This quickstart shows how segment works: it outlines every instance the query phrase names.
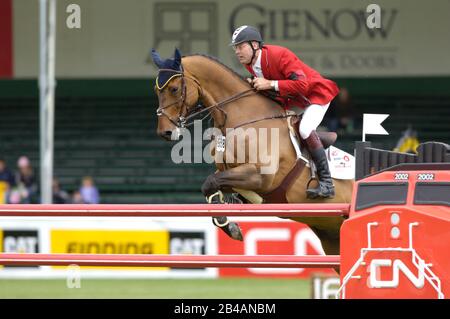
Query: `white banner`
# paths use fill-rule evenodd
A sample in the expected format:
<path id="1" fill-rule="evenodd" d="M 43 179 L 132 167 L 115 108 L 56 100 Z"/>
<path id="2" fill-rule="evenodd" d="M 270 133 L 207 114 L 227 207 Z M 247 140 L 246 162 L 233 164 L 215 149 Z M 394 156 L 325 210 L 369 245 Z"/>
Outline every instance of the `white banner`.
<path id="1" fill-rule="evenodd" d="M 153 218 L 83 218 L 58 217 L 49 219 L 45 217 L 18 217 L 12 219 L 0 218 L 0 251 L 7 253 L 61 253 L 130 254 L 162 254 L 217 255 L 217 228 L 212 225 L 210 218 Z M 0 278 L 67 278 L 68 272 L 79 271 L 80 280 L 90 278 L 216 278 L 218 274 L 217 268 L 187 269 L 176 269 L 165 267 L 148 268 L 130 267 L 79 267 L 75 269 L 63 266 L 20 267 L 0 266 Z"/>

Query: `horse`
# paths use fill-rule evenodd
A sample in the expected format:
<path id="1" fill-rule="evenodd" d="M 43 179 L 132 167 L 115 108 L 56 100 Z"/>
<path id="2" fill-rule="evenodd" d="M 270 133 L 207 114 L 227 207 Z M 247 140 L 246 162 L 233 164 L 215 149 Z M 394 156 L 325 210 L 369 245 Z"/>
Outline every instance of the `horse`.
<path id="1" fill-rule="evenodd" d="M 306 190 L 312 174 L 309 169 L 297 169 L 299 161 L 294 147 L 290 141 L 288 115 L 285 109 L 274 100 L 256 91 L 236 72 L 213 57 L 199 54 L 184 56 L 175 48 L 174 59 L 163 59 L 153 48 L 152 53 L 153 62 L 159 68 L 155 88 L 159 103 L 157 111 L 158 120 L 157 134 L 165 140 L 175 139 L 180 129 L 185 127 L 194 114 L 206 111 L 212 118 L 215 129 L 222 133 L 223 140 L 217 139 L 211 143 L 211 155 L 215 159 L 216 171 L 205 179 L 201 189 L 210 204 L 223 202 L 223 193 L 240 193 L 239 197 L 247 203 L 276 202 L 299 203 L 350 203 L 354 180 L 334 180 L 336 196 L 331 199 L 307 199 Z M 339 254 L 339 231 L 345 216 L 334 217 L 298 217 L 290 219 L 306 224 L 319 237 L 325 254 Z M 242 235 L 239 226 L 225 217 L 213 219 L 214 224 L 222 229 L 232 238 L 242 240 Z M 264 143 L 258 143 L 263 140 L 259 134 L 247 134 L 241 143 L 234 143 L 236 139 L 241 138 L 242 130 L 236 133 L 238 128 L 251 128 L 257 131 L 275 129 L 278 133 L 278 141 L 270 134 L 266 134 Z M 257 151 L 268 155 L 269 160 L 264 162 L 259 159 L 249 161 L 255 150 L 251 145 L 257 145 Z M 284 185 L 281 201 L 274 194 L 274 190 L 280 190 L 280 185 Z M 245 153 L 244 160 L 238 161 L 239 150 Z M 220 150 L 224 151 L 220 160 L 216 160 Z M 262 171 L 268 167 L 276 167 L 271 171 Z M 222 149 L 218 148 L 218 143 L 222 145 Z M 289 182 L 286 187 L 287 178 Z"/>

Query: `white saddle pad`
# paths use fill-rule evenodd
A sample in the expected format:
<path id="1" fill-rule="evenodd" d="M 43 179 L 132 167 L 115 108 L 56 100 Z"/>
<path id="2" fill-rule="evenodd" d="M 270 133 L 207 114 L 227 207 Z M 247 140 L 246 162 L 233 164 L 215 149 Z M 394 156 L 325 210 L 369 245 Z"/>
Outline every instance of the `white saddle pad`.
<path id="1" fill-rule="evenodd" d="M 332 178 L 337 179 L 355 179 L 355 160 L 354 156 L 348 153 L 333 146 L 331 146 L 326 150 L 328 161 L 329 167 Z"/>
<path id="2" fill-rule="evenodd" d="M 332 178 L 337 179 L 349 180 L 355 178 L 355 160 L 354 156 L 348 153 L 333 146 L 331 146 L 325 150 L 327 157 L 330 171 Z M 293 145 L 297 154 L 297 158 L 301 158 L 307 162 L 309 161 L 303 157 L 299 144 L 297 140 L 290 131 L 290 138 Z"/>

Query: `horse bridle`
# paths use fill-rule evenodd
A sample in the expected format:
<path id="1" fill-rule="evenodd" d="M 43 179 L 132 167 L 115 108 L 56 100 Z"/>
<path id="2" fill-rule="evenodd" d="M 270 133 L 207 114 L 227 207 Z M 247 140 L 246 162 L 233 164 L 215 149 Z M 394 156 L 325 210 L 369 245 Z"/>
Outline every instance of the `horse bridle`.
<path id="1" fill-rule="evenodd" d="M 170 69 L 159 69 L 159 72 L 171 72 L 181 77 L 181 88 L 182 92 L 180 97 L 175 101 L 163 107 L 159 106 L 156 112 L 157 117 L 164 116 L 174 125 L 178 128 L 185 128 L 193 124 L 194 122 L 188 123 L 188 121 L 202 113 L 209 111 L 208 114 L 201 119 L 202 121 L 209 116 L 212 109 L 218 109 L 224 116 L 224 123 L 218 127 L 222 128 L 226 125 L 227 112 L 221 107 L 236 100 L 256 93 L 256 91 L 252 88 L 236 94 L 222 101 L 196 111 L 199 107 L 199 103 L 197 103 L 198 108 L 189 109 L 189 105 L 186 103 L 186 99 L 189 95 L 187 92 L 186 79 L 192 80 L 197 87 L 198 96 L 199 101 L 203 96 L 203 89 L 198 80 L 190 76 L 184 74 L 184 70 L 183 69 L 179 71 Z M 167 114 L 164 110 L 176 104 L 180 104 L 180 111 L 178 115 L 178 120 L 174 120 L 171 116 Z M 183 116 L 183 108 L 186 107 L 186 111 Z M 170 82 L 173 78 L 167 80 Z M 164 90 L 163 86 L 160 90 Z"/>
<path id="2" fill-rule="evenodd" d="M 178 128 L 185 128 L 186 120 L 182 113 L 183 113 L 183 107 L 186 106 L 186 110 L 188 110 L 188 106 L 186 103 L 186 97 L 187 99 L 186 92 L 187 90 L 185 80 L 185 76 L 183 71 L 178 71 L 170 69 L 160 69 L 159 72 L 164 71 L 173 73 L 181 77 L 182 84 L 181 89 L 182 92 L 180 97 L 174 102 L 162 107 L 159 105 L 156 114 L 158 117 L 163 116 L 167 117 L 168 120 Z M 179 104 L 181 101 L 180 111 L 178 115 L 178 121 L 174 120 L 171 116 L 167 114 L 164 110 L 176 104 Z M 189 77 L 187 77 L 195 82 L 202 91 L 201 87 L 196 79 Z M 161 92 L 168 83 L 167 83 L 161 88 L 157 87 Z M 168 80 L 169 83 L 173 78 L 173 77 Z M 201 95 L 199 91 L 199 100 Z"/>
<path id="3" fill-rule="evenodd" d="M 190 76 L 184 74 L 183 68 L 179 71 L 171 69 L 159 69 L 159 72 L 165 71 L 173 73 L 181 77 L 182 87 L 182 95 L 174 102 L 162 107 L 158 107 L 156 114 L 158 117 L 163 116 L 167 117 L 169 121 L 179 129 L 185 128 L 191 126 L 194 122 L 188 123 L 188 121 L 200 114 L 208 111 L 208 114 L 201 119 L 202 120 L 208 117 L 214 108 L 220 111 L 224 116 L 224 122 L 218 127 L 221 129 L 226 126 L 227 115 L 226 111 L 221 107 L 236 100 L 258 93 L 253 87 L 233 95 L 226 99 L 197 111 L 194 111 L 202 106 L 197 102 L 198 107 L 189 110 L 189 106 L 186 102 L 187 94 L 187 88 L 185 80 L 186 79 L 192 80 L 197 87 L 197 91 L 199 95 L 198 100 L 200 101 L 203 94 L 203 89 L 198 80 Z M 292 116 L 292 115 L 285 114 L 283 115 L 276 115 L 242 123 L 234 127 L 234 129 L 260 121 L 285 118 Z M 180 111 L 178 115 L 178 121 L 174 120 L 171 116 L 164 112 L 165 109 L 179 103 L 181 102 Z M 160 90 L 162 91 L 173 78 L 173 75 L 164 86 Z M 186 114 L 183 116 L 183 107 L 186 106 Z"/>

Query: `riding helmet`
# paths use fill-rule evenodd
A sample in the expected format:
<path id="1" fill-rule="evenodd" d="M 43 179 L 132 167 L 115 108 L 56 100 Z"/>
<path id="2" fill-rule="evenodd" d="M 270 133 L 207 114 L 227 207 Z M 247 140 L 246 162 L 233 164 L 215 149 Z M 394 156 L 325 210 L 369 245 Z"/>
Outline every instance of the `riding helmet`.
<path id="1" fill-rule="evenodd" d="M 233 32 L 232 39 L 230 46 L 236 45 L 245 42 L 256 41 L 262 46 L 263 41 L 260 32 L 254 27 L 245 25 L 239 27 Z"/>

